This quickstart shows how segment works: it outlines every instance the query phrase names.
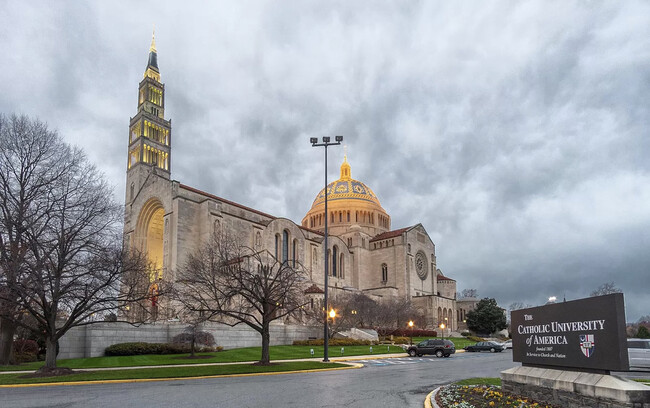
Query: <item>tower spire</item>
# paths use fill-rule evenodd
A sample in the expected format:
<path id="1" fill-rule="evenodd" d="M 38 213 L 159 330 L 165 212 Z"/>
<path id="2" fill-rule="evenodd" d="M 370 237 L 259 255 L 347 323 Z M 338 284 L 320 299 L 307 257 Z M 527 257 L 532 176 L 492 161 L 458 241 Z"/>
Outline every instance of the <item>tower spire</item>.
<path id="1" fill-rule="evenodd" d="M 349 163 L 347 161 L 347 145 L 345 145 L 344 148 L 344 160 L 341 166 L 340 171 L 340 179 L 343 180 L 350 180 L 351 178 L 351 167 Z"/>
<path id="2" fill-rule="evenodd" d="M 154 52 L 155 53 L 157 52 L 156 48 L 155 39 L 155 25 L 153 26 L 152 35 L 152 39 L 150 48 L 150 52 Z"/>
<path id="3" fill-rule="evenodd" d="M 155 25 L 152 32 L 152 37 L 148 60 L 147 68 L 145 69 L 144 78 L 148 77 L 156 81 L 160 82 L 160 73 L 157 62 L 157 51 L 155 41 Z"/>

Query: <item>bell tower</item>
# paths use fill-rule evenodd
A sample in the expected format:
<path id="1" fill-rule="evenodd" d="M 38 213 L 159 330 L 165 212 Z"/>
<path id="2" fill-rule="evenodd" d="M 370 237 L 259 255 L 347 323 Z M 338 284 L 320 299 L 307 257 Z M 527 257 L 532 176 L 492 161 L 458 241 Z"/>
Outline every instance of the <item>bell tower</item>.
<path id="1" fill-rule="evenodd" d="M 143 78 L 139 85 L 137 112 L 135 116 L 130 119 L 129 130 L 129 142 L 128 146 L 126 202 L 131 203 L 148 174 L 152 172 L 159 176 L 169 180 L 171 168 L 171 120 L 165 120 L 164 115 L 165 101 L 164 84 L 160 82 L 160 73 L 157 61 L 157 53 L 154 33 L 152 37 L 147 66 Z"/>

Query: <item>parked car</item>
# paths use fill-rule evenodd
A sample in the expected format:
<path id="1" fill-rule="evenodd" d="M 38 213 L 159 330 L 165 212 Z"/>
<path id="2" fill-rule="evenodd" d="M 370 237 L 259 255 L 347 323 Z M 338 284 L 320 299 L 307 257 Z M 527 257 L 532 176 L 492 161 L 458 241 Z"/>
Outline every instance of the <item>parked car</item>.
<path id="1" fill-rule="evenodd" d="M 505 348 L 501 344 L 493 341 L 486 341 L 484 342 L 479 342 L 474 345 L 467 346 L 463 349 L 468 352 L 479 352 L 483 351 L 498 352 L 502 352 Z"/>
<path id="2" fill-rule="evenodd" d="M 503 345 L 505 349 L 512 349 L 512 340 L 508 340 L 505 342 L 501 344 Z"/>
<path id="3" fill-rule="evenodd" d="M 650 367 L 650 339 L 631 338 L 627 340 L 629 361 L 629 365 L 632 367 Z"/>
<path id="4" fill-rule="evenodd" d="M 407 353 L 412 357 L 418 356 L 419 357 L 426 354 L 436 355 L 436 357 L 449 357 L 450 355 L 455 353 L 455 344 L 449 340 L 437 339 L 428 339 L 420 342 L 416 345 L 412 345 L 407 349 Z"/>

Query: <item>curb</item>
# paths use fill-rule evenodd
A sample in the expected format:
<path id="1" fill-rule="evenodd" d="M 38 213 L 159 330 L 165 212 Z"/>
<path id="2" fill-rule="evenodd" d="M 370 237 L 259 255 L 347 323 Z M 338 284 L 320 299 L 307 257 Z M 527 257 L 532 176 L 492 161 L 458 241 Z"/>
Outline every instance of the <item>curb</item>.
<path id="1" fill-rule="evenodd" d="M 182 380 L 190 380 L 237 377 L 245 377 L 271 375 L 277 375 L 303 373 L 320 372 L 353 369 L 363 368 L 365 365 L 358 363 L 349 363 L 349 367 L 328 368 L 304 370 L 299 370 L 276 372 L 249 373 L 243 374 L 227 374 L 206 376 L 186 377 L 177 377 L 146 379 L 133 379 L 111 380 L 78 381 L 62 382 L 44 383 L 22 384 L 0 385 L 0 388 L 27 388 L 32 387 L 55 386 L 95 385 L 151 382 L 173 381 Z"/>
<path id="2" fill-rule="evenodd" d="M 441 408 L 434 401 L 432 404 L 432 397 L 439 391 L 441 387 L 438 387 L 429 393 L 426 397 L 424 403 L 424 408 Z"/>

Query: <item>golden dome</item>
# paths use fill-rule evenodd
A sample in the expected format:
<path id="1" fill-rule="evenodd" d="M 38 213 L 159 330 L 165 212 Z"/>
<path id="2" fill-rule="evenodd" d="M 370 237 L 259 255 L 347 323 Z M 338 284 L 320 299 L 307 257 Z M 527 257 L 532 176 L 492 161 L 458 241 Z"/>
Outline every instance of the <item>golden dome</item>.
<path id="1" fill-rule="evenodd" d="M 390 218 L 381 205 L 373 190 L 362 182 L 351 178 L 351 167 L 347 160 L 347 154 L 341 166 L 340 178 L 328 184 L 327 189 L 328 212 L 330 212 L 331 222 L 347 230 L 351 225 L 361 225 L 370 228 L 369 232 L 382 232 L 390 228 Z M 313 202 L 310 210 L 303 219 L 303 226 L 320 230 L 323 226 L 322 214 L 324 213 L 325 189 L 321 189 Z M 343 229 L 337 233 L 344 233 Z"/>
<path id="2" fill-rule="evenodd" d="M 350 178 L 350 166 L 347 161 L 347 157 L 344 157 L 344 161 L 341 167 L 341 178 L 328 184 L 327 188 L 328 196 L 328 204 L 338 200 L 361 200 L 374 203 L 381 208 L 379 200 L 373 191 L 366 185 L 363 182 Z M 324 203 L 325 195 L 325 189 L 322 189 L 316 197 L 312 205 L 312 208 Z"/>

